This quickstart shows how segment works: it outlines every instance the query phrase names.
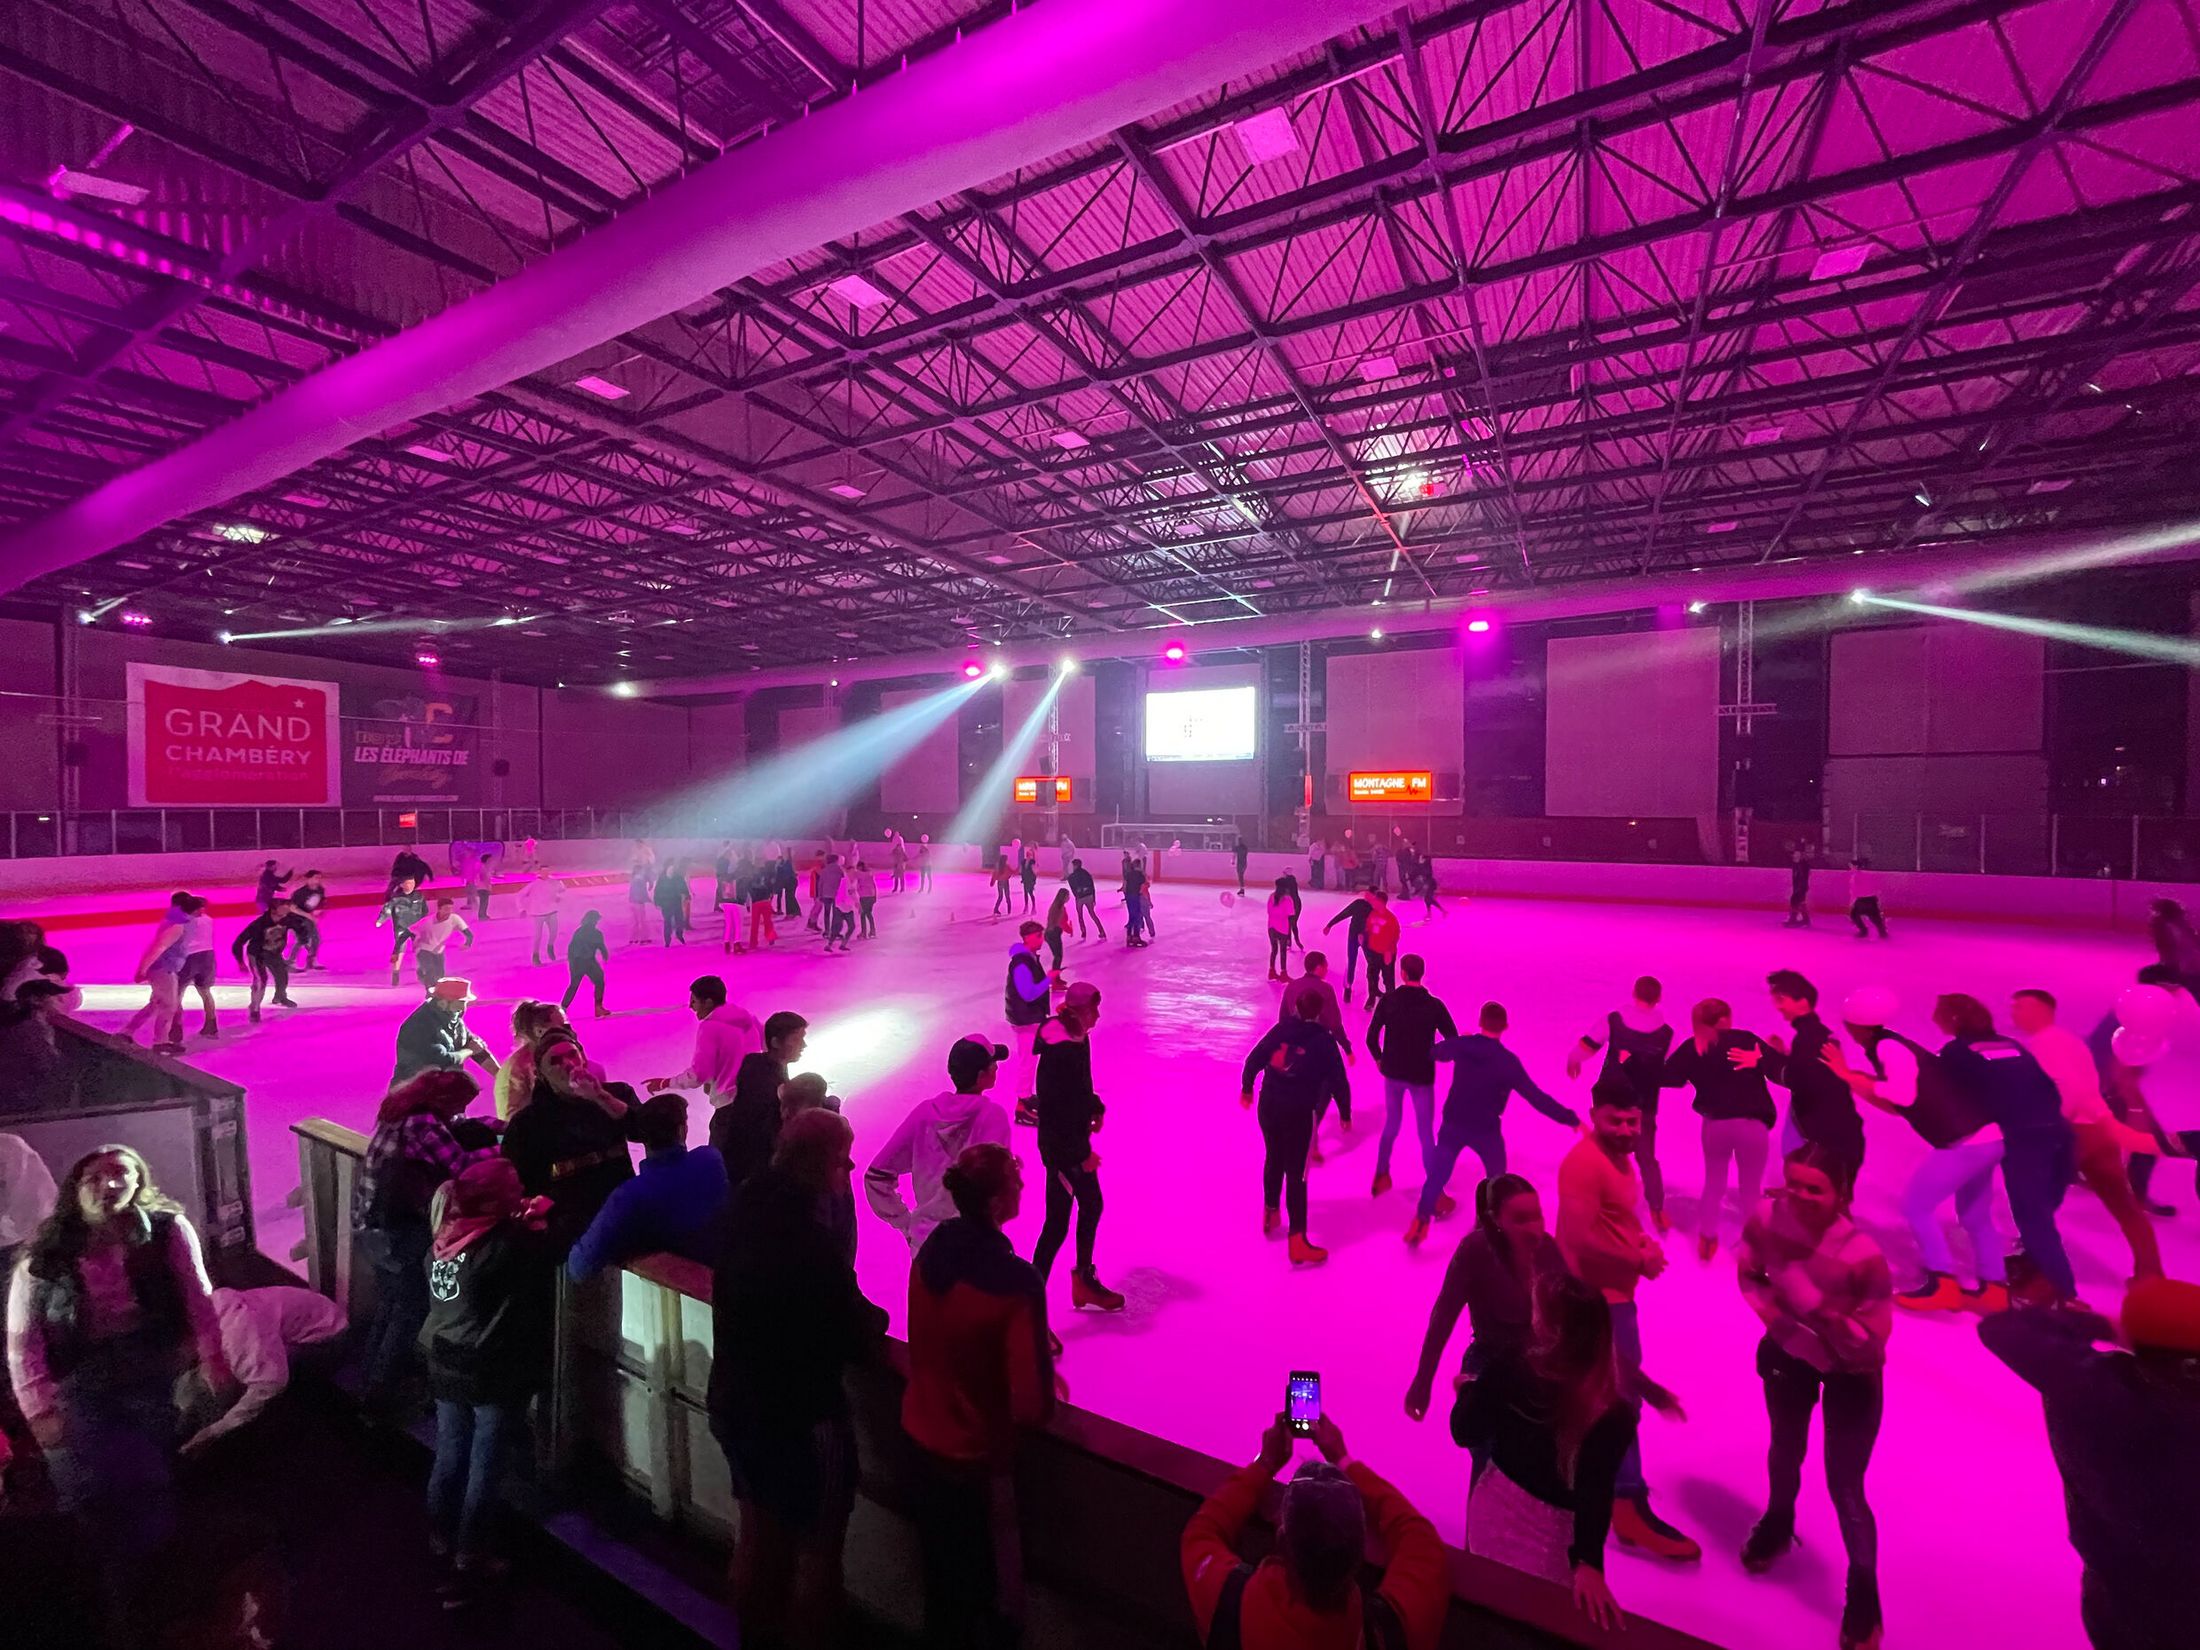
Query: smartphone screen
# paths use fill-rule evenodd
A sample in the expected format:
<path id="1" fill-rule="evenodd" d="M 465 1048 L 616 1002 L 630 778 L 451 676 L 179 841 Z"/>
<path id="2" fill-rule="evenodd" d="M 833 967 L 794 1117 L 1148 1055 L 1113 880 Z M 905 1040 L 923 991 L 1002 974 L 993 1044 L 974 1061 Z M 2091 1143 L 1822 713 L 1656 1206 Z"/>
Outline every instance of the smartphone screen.
<path id="1" fill-rule="evenodd" d="M 1288 1378 L 1286 1412 L 1291 1431 L 1299 1436 L 1310 1436 L 1321 1415 L 1321 1385 L 1319 1373 L 1309 1371 L 1293 1371 Z"/>

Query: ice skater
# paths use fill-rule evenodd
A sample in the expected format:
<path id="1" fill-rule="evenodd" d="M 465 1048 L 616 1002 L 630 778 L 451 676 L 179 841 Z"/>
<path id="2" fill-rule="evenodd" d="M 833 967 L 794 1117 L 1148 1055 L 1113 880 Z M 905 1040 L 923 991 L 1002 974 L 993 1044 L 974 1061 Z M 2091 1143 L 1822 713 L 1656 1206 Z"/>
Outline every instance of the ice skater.
<path id="1" fill-rule="evenodd" d="M 1845 1599 L 1839 1627 L 1840 1650 L 1877 1650 L 1883 1636 L 1877 1573 L 1877 1526 L 1864 1486 L 1884 1410 L 1884 1370 L 1893 1317 L 1888 1266 L 1877 1244 L 1848 1218 L 1852 1190 L 1841 1158 L 1808 1144 L 1785 1158 L 1785 1186 L 1748 1221 L 1739 1250 L 1740 1292 L 1766 1326 L 1754 1360 L 1763 1385 L 1770 1434 L 1767 1507 L 1740 1551 L 1745 1570 L 1760 1574 L 1795 1545 L 1795 1516 L 1813 1411 L 1822 1413 L 1824 1470 L 1847 1556 Z"/>
<path id="2" fill-rule="evenodd" d="M 1037 910 L 1036 889 L 1038 877 L 1038 859 L 1036 847 L 1025 843 L 1020 852 L 1018 871 L 1022 892 L 1022 913 L 1028 916 Z"/>
<path id="3" fill-rule="evenodd" d="M 1459 1032 L 1446 1005 L 1423 987 L 1424 962 L 1416 954 L 1403 959 L 1404 984 L 1384 998 L 1371 1016 L 1365 1042 L 1385 1080 L 1386 1112 L 1370 1195 L 1380 1197 L 1392 1189 L 1391 1156 L 1409 1100 L 1414 1112 L 1424 1177 L 1433 1171 L 1436 1152 L 1434 1129 L 1434 1049 L 1439 1039 L 1457 1038 Z"/>
<path id="4" fill-rule="evenodd" d="M 1881 879 L 1871 867 L 1867 856 L 1859 852 L 1853 857 L 1848 874 L 1849 916 L 1858 939 L 1868 939 L 1867 921 L 1875 928 L 1881 940 L 1890 938 L 1881 905 L 1880 891 Z"/>
<path id="5" fill-rule="evenodd" d="M 390 958 L 390 986 L 399 985 L 403 958 L 407 946 L 415 941 L 415 927 L 425 919 L 427 904 L 411 878 L 403 878 L 389 892 L 374 921 L 377 929 L 387 923 L 394 930 Z"/>
<path id="6" fill-rule="evenodd" d="M 1021 925 L 1017 942 L 1009 949 L 1004 988 L 1004 1016 L 1010 1028 L 1007 1044 L 1014 1057 L 1009 1079 L 1017 1122 L 1029 1125 L 1036 1124 L 1036 1033 L 1049 1018 L 1057 975 L 1049 973 L 1037 956 L 1046 931 L 1040 923 L 1027 921 Z"/>
<path id="7" fill-rule="evenodd" d="M 1510 1021 L 1503 1005 L 1489 1001 L 1480 1009 L 1477 1032 L 1445 1039 L 1432 1050 L 1434 1060 L 1451 1063 L 1453 1074 L 1425 1183 L 1404 1242 L 1415 1247 L 1427 1238 L 1431 1222 L 1448 1217 L 1457 1208 L 1447 1186 L 1460 1155 L 1471 1149 L 1481 1161 L 1485 1181 L 1507 1173 L 1507 1157 L 1501 1118 L 1510 1097 L 1516 1093 L 1538 1112 L 1571 1129 L 1581 1126 L 1580 1115 L 1541 1089 L 1528 1074 L 1518 1055 L 1501 1043 Z"/>
<path id="8" fill-rule="evenodd" d="M 919 1103 L 905 1117 L 865 1171 L 865 1194 L 878 1216 L 905 1236 L 913 1256 L 936 1228 L 955 1217 L 955 1205 L 945 1186 L 946 1174 L 965 1150 L 986 1143 L 1008 1148 L 1012 1130 L 1006 1109 L 986 1096 L 1011 1051 L 982 1034 L 961 1038 L 950 1049 L 946 1063 L 952 1089 Z M 905 1178 L 910 1184 L 912 1196 L 905 1200 L 901 1188 Z"/>
<path id="9" fill-rule="evenodd" d="M 1772 1041 L 1764 1070 L 1769 1080 L 1789 1090 L 1789 1106 L 1781 1144 L 1783 1155 L 1809 1139 L 1828 1147 L 1848 1161 L 1852 1186 L 1859 1178 L 1865 1150 L 1864 1128 L 1848 1083 L 1828 1059 L 1826 1051 L 1834 1044 L 1834 1036 L 1818 1013 L 1819 991 L 1807 977 L 1792 969 L 1778 969 L 1766 977 L 1772 1007 L 1789 1023 L 1793 1042 Z"/>
<path id="10" fill-rule="evenodd" d="M 416 978 L 424 991 L 432 991 L 437 982 L 446 976 L 446 948 L 455 935 L 463 935 L 470 950 L 475 943 L 475 935 L 465 918 L 457 913 L 454 900 L 449 896 L 438 896 L 433 916 L 415 924 L 412 932 Z"/>
<path id="11" fill-rule="evenodd" d="M 1733 1028 L 1731 1006 L 1722 999 L 1706 998 L 1691 1010 L 1691 1035 L 1667 1055 L 1661 1081 L 1668 1088 L 1693 1087 L 1693 1108 L 1702 1118 L 1703 1189 L 1698 1204 L 1698 1253 L 1706 1263 L 1716 1255 L 1730 1164 L 1742 1218 L 1746 1220 L 1757 1205 L 1777 1114 L 1763 1075 L 1768 1048 L 1755 1034 Z"/>
<path id="12" fill-rule="evenodd" d="M 628 872 L 629 936 L 626 943 L 630 946 L 649 943 L 654 915 L 655 856 L 645 843 L 636 842 Z"/>
<path id="13" fill-rule="evenodd" d="M 1072 859 L 1065 881 L 1074 898 L 1078 934 L 1081 939 L 1086 937 L 1086 920 L 1089 915 L 1096 936 L 1103 940 L 1107 937 L 1096 903 L 1097 894 L 1095 882 L 1090 871 L 1086 869 L 1081 859 Z"/>
<path id="14" fill-rule="evenodd" d="M 564 884 L 558 879 L 538 870 L 522 887 L 519 900 L 519 913 L 530 923 L 531 962 L 538 964 L 557 961 L 557 943 Z"/>
<path id="15" fill-rule="evenodd" d="M 1787 916 L 1783 927 L 1807 927 L 1811 925 L 1809 909 L 1809 891 L 1816 850 L 1814 844 L 1803 842 L 1792 847 L 1790 858 L 1790 887 Z"/>
<path id="16" fill-rule="evenodd" d="M 1342 1001 L 1349 1003 L 1352 999 L 1352 991 L 1365 949 L 1367 923 L 1373 912 L 1372 902 L 1363 896 L 1349 901 L 1323 925 L 1325 935 L 1341 923 L 1347 924 L 1346 947 L 1346 971 Z"/>
<path id="17" fill-rule="evenodd" d="M 1994 1177 L 2005 1150 L 2004 1136 L 1983 1105 L 1947 1069 L 1936 1054 L 1886 1024 L 1896 1006 L 1891 993 L 1868 988 L 1851 994 L 1843 1018 L 1870 1068 L 1854 1069 L 1835 1045 L 1825 1057 L 1858 1098 L 1907 1122 L 1929 1149 L 1902 1193 L 1901 1208 L 1915 1236 L 1924 1273 L 1920 1284 L 1893 1297 L 1908 1310 L 1998 1312 L 2009 1306 L 2004 1258 L 2006 1246 L 1994 1227 Z M 1940 1206 L 1951 1199 L 1971 1244 L 1977 1286 L 1961 1285 L 1954 1253 L 1940 1222 Z"/>
<path id="18" fill-rule="evenodd" d="M 1316 1266 L 1326 1261 L 1329 1253 L 1308 1238 L 1307 1164 L 1317 1121 L 1330 1102 L 1340 1098 L 1349 1107 L 1349 1079 L 1335 1041 L 1319 1024 L 1323 996 L 1318 988 L 1301 985 L 1297 1014 L 1272 1026 L 1250 1051 L 1241 1069 L 1240 1105 L 1252 1109 L 1258 1079 L 1258 1119 L 1265 1146 L 1263 1170 L 1263 1235 L 1273 1237 L 1281 1222 L 1280 1205 L 1288 1210 L 1288 1259 L 1293 1266 Z"/>
<path id="19" fill-rule="evenodd" d="M 327 891 L 319 869 L 307 869 L 293 889 L 291 897 L 294 911 L 305 922 L 307 938 L 303 949 L 301 967 L 307 971 L 319 971 L 321 967 L 318 960 L 321 938 L 319 917 L 327 902 Z"/>
<path id="20" fill-rule="evenodd" d="M 1094 1249 L 1103 1207 L 1099 1177 L 1100 1157 L 1092 1148 L 1092 1136 L 1103 1124 L 1105 1109 L 1094 1088 L 1090 1034 L 1099 1017 L 1100 993 L 1089 981 L 1068 986 L 1062 1009 L 1039 1027 L 1036 1043 L 1035 1107 L 1040 1155 L 1047 1172 L 1046 1218 L 1033 1254 L 1033 1265 L 1044 1281 L 1069 1231 L 1075 1210 L 1076 1264 L 1072 1276 L 1071 1305 L 1111 1312 L 1123 1310 L 1125 1298 L 1101 1282 L 1095 1269 Z"/>
<path id="21" fill-rule="evenodd" d="M 1661 1011 L 1662 985 L 1656 977 L 1645 975 L 1636 979 L 1629 1002 L 1609 1012 L 1602 1027 L 1583 1034 L 1566 1059 L 1567 1076 L 1578 1079 L 1587 1058 L 1601 1051 L 1604 1057 L 1598 1081 L 1622 1081 L 1634 1092 L 1642 1113 L 1642 1124 L 1635 1150 L 1635 1160 L 1654 1223 L 1661 1234 L 1671 1228 L 1665 1213 L 1663 1173 L 1656 1156 L 1657 1114 L 1664 1063 L 1673 1041 L 1673 1029 Z"/>
<path id="22" fill-rule="evenodd" d="M 200 902 L 195 896 L 180 890 L 172 895 L 171 905 L 158 922 L 138 962 L 132 979 L 148 986 L 149 998 L 120 1028 L 123 1039 L 134 1040 L 140 1026 L 151 1020 L 154 1053 L 180 1053 L 183 1049 L 180 997 L 186 923 Z"/>
<path id="23" fill-rule="evenodd" d="M 611 946 L 600 927 L 600 913 L 592 909 L 585 912 L 568 939 L 566 950 L 569 984 L 561 1000 L 561 1008 L 570 1011 L 584 980 L 592 985 L 594 1016 L 600 1018 L 608 1014 L 604 1001 L 606 985 L 603 961 Z"/>
<path id="24" fill-rule="evenodd" d="M 1283 981 L 1289 979 L 1289 953 L 1293 918 L 1292 903 L 1286 888 L 1286 878 L 1278 877 L 1266 905 L 1266 922 L 1268 946 L 1268 980 Z"/>
<path id="25" fill-rule="evenodd" d="M 1328 979 L 1328 964 L 1325 954 L 1310 951 L 1303 958 L 1303 973 L 1282 992 L 1278 1018 L 1308 1017 L 1301 1012 L 1310 1003 L 1318 1007 L 1313 1020 L 1335 1042 L 1348 1068 L 1357 1062 L 1352 1038 L 1345 1031 L 1337 994 Z M 1349 1135 L 1352 1126 L 1349 1084 L 1333 1096 L 1338 1114 L 1340 1134 Z M 1328 1108 L 1326 1102 L 1315 1118 L 1315 1136 L 1310 1146 L 1310 1161 L 1318 1165 L 1324 1160 L 1318 1137 L 1319 1125 Z"/>
<path id="26" fill-rule="evenodd" d="M 1237 883 L 1237 894 L 1242 897 L 1247 893 L 1245 885 L 1249 859 L 1249 848 L 1241 833 L 1236 837 L 1232 851 Z"/>
<path id="27" fill-rule="evenodd" d="M 1012 881 L 1013 872 L 1008 848 L 1004 845 L 997 854 L 991 873 L 991 879 L 994 892 L 994 905 L 990 915 L 995 918 L 1013 914 Z"/>
<path id="28" fill-rule="evenodd" d="M 1531 1181 L 1510 1172 L 1489 1176 L 1476 1188 L 1474 1225 L 1453 1253 L 1425 1332 L 1417 1368 L 1405 1398 L 1406 1413 L 1416 1422 L 1423 1420 L 1432 1406 L 1437 1368 L 1463 1310 L 1469 1317 L 1470 1337 L 1455 1386 L 1462 1390 L 1495 1361 L 1525 1355 L 1533 1341 L 1535 1296 L 1549 1281 L 1565 1274 L 1565 1263 L 1546 1227 L 1540 1199 Z"/>
<path id="29" fill-rule="evenodd" d="M 1636 1293 L 1641 1280 L 1660 1277 L 1669 1263 L 1661 1245 L 1644 1230 L 1637 1212 L 1643 1199 L 1632 1156 L 1640 1125 L 1640 1111 L 1630 1086 L 1600 1082 L 1592 1093 L 1591 1132 L 1566 1153 L 1559 1170 L 1558 1242 L 1573 1275 L 1601 1292 L 1611 1309 L 1613 1349 L 1622 1388 L 1638 1391 L 1642 1359 Z M 1701 1558 L 1700 1545 L 1652 1511 L 1638 1442 L 1629 1444 L 1616 1479 L 1613 1527 L 1623 1543 L 1667 1560 L 1693 1563 Z"/>
<path id="30" fill-rule="evenodd" d="M 272 984 L 274 1001 L 279 1007 L 299 1007 L 289 995 L 290 963 L 286 951 L 294 940 L 302 953 L 306 943 L 309 925 L 293 911 L 288 895 L 278 894 L 268 909 L 239 931 L 232 941 L 232 956 L 238 966 L 248 968 L 251 980 L 248 1017 L 253 1024 L 260 1021 L 262 1004 Z"/>

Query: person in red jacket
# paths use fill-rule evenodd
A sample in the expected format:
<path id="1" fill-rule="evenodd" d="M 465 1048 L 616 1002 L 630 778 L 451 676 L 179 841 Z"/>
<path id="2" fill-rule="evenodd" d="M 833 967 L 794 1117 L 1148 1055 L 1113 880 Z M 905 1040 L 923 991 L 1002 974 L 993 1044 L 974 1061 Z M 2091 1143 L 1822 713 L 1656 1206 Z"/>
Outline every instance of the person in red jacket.
<path id="1" fill-rule="evenodd" d="M 903 1428 L 918 1447 L 924 1493 L 920 1530 L 927 1642 L 947 1650 L 989 1650 L 1017 1642 L 1021 1613 L 1021 1559 L 1012 1474 L 1019 1429 L 1043 1424 L 1051 1417 L 1056 1392 L 1043 1283 L 1036 1270 L 1016 1254 L 1003 1228 L 1020 1210 L 1024 1179 L 1017 1157 L 1001 1143 L 985 1142 L 964 1149 L 941 1181 L 959 1213 L 935 1229 L 918 1251 L 910 1272 L 908 1329 L 909 1373 L 902 1410 Z"/>
<path id="2" fill-rule="evenodd" d="M 1390 910 L 1387 896 L 1380 888 L 1370 889 L 1367 898 L 1371 908 L 1367 918 L 1363 943 L 1368 959 L 1368 981 L 1367 1006 L 1372 1010 L 1385 991 L 1396 987 L 1395 969 L 1401 930 L 1397 916 Z"/>
<path id="3" fill-rule="evenodd" d="M 1340 1429 L 1327 1415 L 1317 1422 L 1312 1437 L 1324 1460 L 1301 1465 L 1284 1492 L 1275 1552 L 1256 1567 L 1240 1562 L 1234 1543 L 1293 1454 L 1293 1437 L 1286 1414 L 1279 1413 L 1263 1436 L 1259 1456 L 1207 1499 L 1186 1527 L 1180 1546 L 1181 1567 L 1202 1644 L 1237 1644 L 1245 1650 L 1434 1650 L 1449 1607 L 1451 1588 L 1446 1551 L 1432 1526 L 1388 1482 L 1348 1455 Z M 1379 1582 L 1371 1587 L 1360 1579 L 1370 1521 L 1388 1561 Z"/>

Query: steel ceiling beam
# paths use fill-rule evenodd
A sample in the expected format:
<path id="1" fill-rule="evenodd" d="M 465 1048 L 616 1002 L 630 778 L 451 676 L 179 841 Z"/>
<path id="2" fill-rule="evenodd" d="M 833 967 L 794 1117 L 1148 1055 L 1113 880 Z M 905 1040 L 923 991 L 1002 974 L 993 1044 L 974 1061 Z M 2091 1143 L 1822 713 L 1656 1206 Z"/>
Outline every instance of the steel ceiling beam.
<path id="1" fill-rule="evenodd" d="M 1272 0 L 1254 9 L 1231 0 L 1053 0 L 989 27 L 898 75 L 690 175 L 509 279 L 275 396 L 203 439 L 0 541 L 0 592 L 102 553 L 172 518 L 274 481 L 369 435 L 518 380 L 709 295 L 729 279 L 1046 157 L 1266 65 L 1377 9 L 1369 0 Z"/>

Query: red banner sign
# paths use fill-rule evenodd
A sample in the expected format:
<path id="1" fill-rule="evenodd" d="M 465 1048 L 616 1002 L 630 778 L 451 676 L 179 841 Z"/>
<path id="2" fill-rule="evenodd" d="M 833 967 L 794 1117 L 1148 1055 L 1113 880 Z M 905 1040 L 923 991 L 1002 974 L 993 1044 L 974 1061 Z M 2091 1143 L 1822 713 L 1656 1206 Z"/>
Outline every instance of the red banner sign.
<path id="1" fill-rule="evenodd" d="M 127 667 L 130 802 L 133 807 L 188 806 L 334 806 L 340 802 L 339 697 L 334 683 L 191 670 L 132 662 Z"/>
<path id="2" fill-rule="evenodd" d="M 1394 772 L 1353 772 L 1348 775 L 1348 799 L 1357 803 L 1429 803 L 1433 794 L 1433 774 L 1428 771 L 1398 771 Z"/>
<path id="3" fill-rule="evenodd" d="M 1051 785 L 1051 799 L 1055 805 L 1068 804 L 1072 799 L 1072 780 L 1067 776 L 1020 776 L 1013 781 L 1013 800 L 1019 804 L 1038 804 Z"/>

